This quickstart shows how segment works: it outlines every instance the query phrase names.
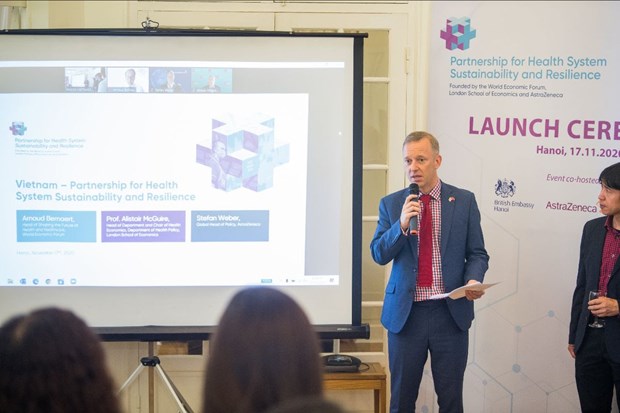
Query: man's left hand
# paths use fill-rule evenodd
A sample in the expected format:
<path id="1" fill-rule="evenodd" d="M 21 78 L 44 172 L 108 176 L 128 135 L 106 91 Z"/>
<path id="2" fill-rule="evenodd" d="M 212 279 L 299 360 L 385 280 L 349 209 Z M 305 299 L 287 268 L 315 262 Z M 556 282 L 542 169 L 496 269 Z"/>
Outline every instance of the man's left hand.
<path id="1" fill-rule="evenodd" d="M 619 315 L 620 311 L 618 300 L 614 298 L 604 297 L 600 297 L 590 301 L 591 304 L 587 307 L 595 316 L 602 317 L 614 317 Z"/>
<path id="2" fill-rule="evenodd" d="M 470 301 L 481 298 L 485 293 L 485 291 L 481 290 L 482 291 L 474 290 L 466 290 L 465 293 L 465 297 Z M 478 284 L 478 282 L 474 280 L 470 280 L 466 285 Z"/>

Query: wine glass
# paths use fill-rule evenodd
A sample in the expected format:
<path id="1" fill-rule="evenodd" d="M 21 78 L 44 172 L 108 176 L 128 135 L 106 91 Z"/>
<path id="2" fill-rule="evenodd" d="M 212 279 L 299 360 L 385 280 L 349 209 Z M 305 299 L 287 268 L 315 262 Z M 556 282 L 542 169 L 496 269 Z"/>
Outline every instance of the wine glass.
<path id="1" fill-rule="evenodd" d="M 600 320 L 598 316 L 594 316 L 594 318 L 592 322 L 588 324 L 589 327 L 596 328 L 600 328 L 604 327 L 604 325 Z M 590 291 L 589 294 L 589 301 L 590 301 L 599 297 L 604 296 L 598 291 Z"/>

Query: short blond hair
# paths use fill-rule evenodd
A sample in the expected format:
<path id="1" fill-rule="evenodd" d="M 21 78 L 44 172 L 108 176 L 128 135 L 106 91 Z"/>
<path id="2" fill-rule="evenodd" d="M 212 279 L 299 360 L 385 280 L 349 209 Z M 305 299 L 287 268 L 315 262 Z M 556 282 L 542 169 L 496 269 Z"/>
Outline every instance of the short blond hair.
<path id="1" fill-rule="evenodd" d="M 437 154 L 439 153 L 440 149 L 438 140 L 431 134 L 427 132 L 423 131 L 415 131 L 408 134 L 405 139 L 403 143 L 403 148 L 407 144 L 411 142 L 417 142 L 425 138 L 426 138 L 430 141 L 433 152 Z"/>

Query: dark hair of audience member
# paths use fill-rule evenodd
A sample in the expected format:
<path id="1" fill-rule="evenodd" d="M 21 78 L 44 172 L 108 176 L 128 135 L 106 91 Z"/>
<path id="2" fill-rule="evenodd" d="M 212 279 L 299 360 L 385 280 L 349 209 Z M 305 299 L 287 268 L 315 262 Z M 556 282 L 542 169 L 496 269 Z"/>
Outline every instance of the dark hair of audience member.
<path id="1" fill-rule="evenodd" d="M 99 339 L 85 323 L 72 312 L 56 308 L 45 308 L 11 318 L 0 329 L 0 411 L 6 413 L 117 413 L 121 411 L 113 388 L 114 384 L 105 364 L 104 352 Z"/>
<path id="2" fill-rule="evenodd" d="M 304 311 L 291 297 L 276 289 L 264 287 L 251 287 L 238 292 L 232 299 L 227 307 L 211 342 L 207 364 L 203 398 L 203 413 L 254 413 L 261 412 L 284 401 L 303 397 L 322 396 L 322 369 L 318 336 L 312 327 Z"/>

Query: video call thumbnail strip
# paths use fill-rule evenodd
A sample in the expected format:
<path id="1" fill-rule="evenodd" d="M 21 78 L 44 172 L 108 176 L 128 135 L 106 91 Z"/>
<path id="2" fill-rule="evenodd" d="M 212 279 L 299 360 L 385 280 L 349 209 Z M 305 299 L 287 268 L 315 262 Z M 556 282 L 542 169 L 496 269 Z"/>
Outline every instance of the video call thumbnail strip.
<path id="1" fill-rule="evenodd" d="M 164 67 L 65 67 L 64 72 L 64 88 L 66 92 L 81 93 L 215 93 L 232 93 L 233 87 L 232 68 L 218 68 Z"/>

